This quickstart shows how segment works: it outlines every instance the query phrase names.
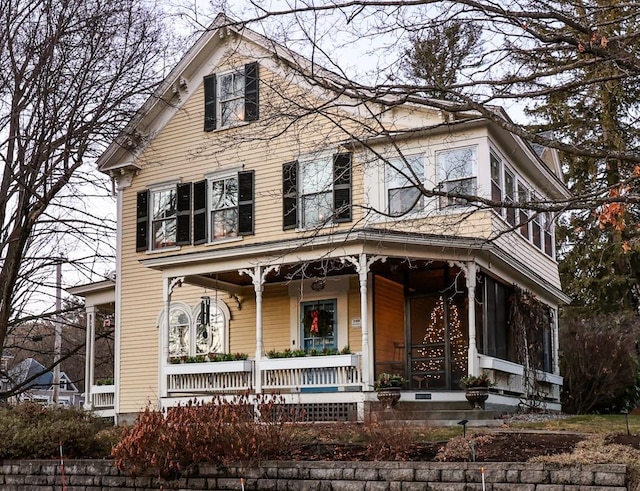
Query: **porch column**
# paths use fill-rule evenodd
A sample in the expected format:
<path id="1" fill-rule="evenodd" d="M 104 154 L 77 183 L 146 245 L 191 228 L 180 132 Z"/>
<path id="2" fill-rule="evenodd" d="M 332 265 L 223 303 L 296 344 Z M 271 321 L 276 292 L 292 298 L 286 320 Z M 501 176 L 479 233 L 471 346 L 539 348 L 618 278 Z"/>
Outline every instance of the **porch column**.
<path id="1" fill-rule="evenodd" d="M 466 263 L 465 274 L 466 285 L 468 292 L 468 335 L 469 339 L 468 354 L 468 373 L 476 376 L 480 374 L 479 360 L 478 353 L 476 335 L 475 295 L 476 286 L 477 282 L 476 277 L 476 272 L 477 268 L 475 262 L 471 261 Z"/>
<path id="2" fill-rule="evenodd" d="M 262 306 L 262 299 L 264 288 L 265 279 L 268 274 L 273 271 L 278 271 L 280 267 L 279 265 L 263 267 L 257 264 L 253 269 L 245 269 L 239 270 L 239 274 L 245 274 L 251 278 L 254 286 L 256 305 L 256 349 L 254 365 L 255 367 L 255 374 L 254 387 L 257 394 L 262 392 L 260 361 L 262 357 L 263 349 L 263 329 Z"/>
<path id="3" fill-rule="evenodd" d="M 357 258 L 349 256 L 342 258 L 342 262 L 349 262 L 354 266 L 359 277 L 360 296 L 361 308 L 362 364 L 362 383 L 364 391 L 370 390 L 373 386 L 371 382 L 372 378 L 373 367 L 370 361 L 369 325 L 368 314 L 368 274 L 371 264 L 379 260 L 386 261 L 386 257 L 378 256 L 371 257 L 368 261 L 366 253 L 361 253 Z"/>
<path id="4" fill-rule="evenodd" d="M 95 306 L 92 305 L 85 308 L 86 316 L 86 330 L 85 359 L 85 394 L 84 409 L 89 410 L 93 409 L 92 394 L 92 388 L 94 384 L 95 350 L 94 346 L 95 340 Z"/>

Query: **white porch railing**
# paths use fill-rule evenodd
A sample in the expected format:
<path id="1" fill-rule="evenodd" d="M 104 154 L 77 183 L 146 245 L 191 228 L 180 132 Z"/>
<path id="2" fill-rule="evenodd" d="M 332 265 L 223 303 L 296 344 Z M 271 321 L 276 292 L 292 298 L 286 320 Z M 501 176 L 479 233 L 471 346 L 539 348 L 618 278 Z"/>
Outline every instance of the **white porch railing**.
<path id="1" fill-rule="evenodd" d="M 484 355 L 480 355 L 480 368 L 492 371 L 494 388 L 504 393 L 518 395 L 524 395 L 526 391 L 524 375 L 524 367 L 516 363 L 491 357 Z M 559 389 L 563 382 L 563 377 L 553 374 L 536 370 L 534 373 L 536 380 L 539 384 L 538 388 L 546 398 L 557 400 L 559 399 Z"/>
<path id="2" fill-rule="evenodd" d="M 164 368 L 167 379 L 167 392 L 172 393 L 198 393 L 236 391 L 247 390 L 252 387 L 253 361 L 249 360 L 238 360 L 239 361 L 191 363 L 166 365 Z"/>
<path id="3" fill-rule="evenodd" d="M 338 355 L 292 358 L 286 358 L 264 359 L 260 361 L 260 374 L 263 389 L 291 392 L 303 391 L 309 389 L 335 388 L 338 390 L 346 388 L 361 388 L 362 384 L 359 355 L 350 354 L 348 355 Z"/>
<path id="4" fill-rule="evenodd" d="M 98 410 L 113 409 L 115 402 L 115 385 L 93 385 L 91 388 L 91 403 L 93 409 Z"/>

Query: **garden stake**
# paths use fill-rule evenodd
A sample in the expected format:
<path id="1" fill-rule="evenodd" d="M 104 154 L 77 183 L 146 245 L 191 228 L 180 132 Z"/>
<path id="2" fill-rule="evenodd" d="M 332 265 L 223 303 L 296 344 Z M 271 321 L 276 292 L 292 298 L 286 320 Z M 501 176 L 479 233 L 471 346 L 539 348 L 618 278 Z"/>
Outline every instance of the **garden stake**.
<path id="1" fill-rule="evenodd" d="M 61 474 L 62 490 L 66 491 L 66 486 L 64 468 L 63 449 L 63 445 L 61 441 L 59 445 L 60 453 L 61 470 Z"/>
<path id="2" fill-rule="evenodd" d="M 482 485 L 482 490 L 485 491 L 486 491 L 485 484 L 485 471 L 484 467 L 481 467 Z"/>
<path id="3" fill-rule="evenodd" d="M 241 488 L 242 491 L 245 491 L 245 487 L 244 486 L 245 480 L 244 478 L 240 478 Z"/>

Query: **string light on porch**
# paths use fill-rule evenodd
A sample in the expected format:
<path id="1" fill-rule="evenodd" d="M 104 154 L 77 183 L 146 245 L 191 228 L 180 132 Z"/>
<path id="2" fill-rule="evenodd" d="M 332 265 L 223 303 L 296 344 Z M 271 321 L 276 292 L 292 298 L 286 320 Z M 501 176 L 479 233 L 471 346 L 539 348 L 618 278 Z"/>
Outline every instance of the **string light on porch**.
<path id="1" fill-rule="evenodd" d="M 423 345 L 430 345 L 431 347 L 424 347 L 417 349 L 421 356 L 430 358 L 419 362 L 415 366 L 416 370 L 422 372 L 437 372 L 443 369 L 441 360 L 445 357 L 444 339 L 445 325 L 445 302 L 444 297 L 440 296 L 437 303 L 430 313 L 430 319 L 423 338 Z M 449 310 L 449 327 L 451 352 L 454 364 L 454 369 L 464 371 L 466 364 L 466 358 L 467 346 L 461 328 L 461 324 L 458 307 L 455 303 L 451 303 Z M 434 374 L 430 378 L 440 378 L 438 375 Z M 433 346 L 440 344 L 442 346 Z"/>

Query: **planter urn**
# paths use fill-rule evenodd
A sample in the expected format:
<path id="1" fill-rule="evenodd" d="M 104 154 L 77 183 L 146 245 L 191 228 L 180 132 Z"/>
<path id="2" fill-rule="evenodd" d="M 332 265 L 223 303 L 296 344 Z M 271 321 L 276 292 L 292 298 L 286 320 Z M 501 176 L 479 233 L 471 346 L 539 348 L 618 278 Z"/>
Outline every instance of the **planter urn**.
<path id="1" fill-rule="evenodd" d="M 401 395 L 399 387 L 390 387 L 386 388 L 378 389 L 377 393 L 377 397 L 380 402 L 384 404 L 385 409 L 392 409 L 399 399 Z"/>
<path id="2" fill-rule="evenodd" d="M 465 396 L 468 401 L 473 405 L 475 410 L 480 410 L 484 409 L 484 402 L 488 399 L 489 393 L 488 394 L 489 387 L 469 387 L 465 389 Z"/>

